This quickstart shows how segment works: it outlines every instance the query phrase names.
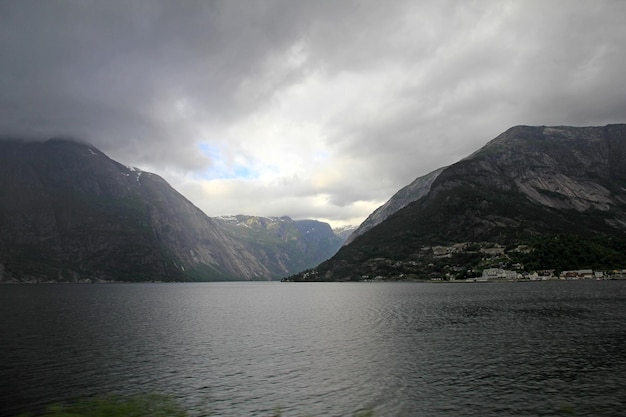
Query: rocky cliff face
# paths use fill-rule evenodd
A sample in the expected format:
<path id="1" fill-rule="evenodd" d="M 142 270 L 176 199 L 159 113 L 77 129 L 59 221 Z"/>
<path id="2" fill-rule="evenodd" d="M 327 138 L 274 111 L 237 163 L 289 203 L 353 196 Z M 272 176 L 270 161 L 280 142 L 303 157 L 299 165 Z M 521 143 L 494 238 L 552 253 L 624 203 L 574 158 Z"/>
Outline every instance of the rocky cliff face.
<path id="1" fill-rule="evenodd" d="M 540 236 L 573 235 L 582 239 L 615 243 L 626 239 L 626 125 L 610 125 L 603 127 L 539 127 L 519 126 L 510 129 L 467 158 L 439 171 L 424 194 L 345 246 L 330 260 L 317 268 L 316 279 L 357 279 L 371 271 L 375 259 L 382 259 L 389 264 L 420 263 L 421 255 L 434 245 L 451 245 L 470 242 L 486 242 L 505 245 L 528 243 Z"/>
<path id="2" fill-rule="evenodd" d="M 521 126 L 509 130 L 483 148 L 469 159 L 481 164 L 483 170 L 500 174 L 503 181 L 493 184 L 504 190 L 515 190 L 521 192 L 531 200 L 542 206 L 565 210 L 571 209 L 582 212 L 592 209 L 607 211 L 613 204 L 623 204 L 625 195 L 622 188 L 614 183 L 623 180 L 625 161 L 621 158 L 624 154 L 623 125 L 616 125 L 603 128 L 543 127 L 531 127 Z"/>
<path id="3" fill-rule="evenodd" d="M 223 232 L 215 223 L 158 176 L 119 164 L 93 147 L 66 140 L 53 140 L 43 143 L 2 140 L 0 144 L 0 281 L 152 280 L 260 279 L 272 277 L 272 272 L 241 244 Z"/>

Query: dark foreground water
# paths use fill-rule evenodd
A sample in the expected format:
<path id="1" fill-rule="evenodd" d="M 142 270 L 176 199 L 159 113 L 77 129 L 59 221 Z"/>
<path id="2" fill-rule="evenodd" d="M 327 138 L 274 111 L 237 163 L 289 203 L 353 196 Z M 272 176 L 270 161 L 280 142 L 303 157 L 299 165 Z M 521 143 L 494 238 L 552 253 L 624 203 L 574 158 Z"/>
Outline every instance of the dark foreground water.
<path id="1" fill-rule="evenodd" d="M 372 409 L 376 416 L 489 416 L 626 415 L 626 281 L 466 284 L 390 283 L 329 284 L 261 283 L 51 285 L 0 285 L 0 415 L 13 415 L 52 402 L 107 393 L 165 393 L 176 398 L 195 415 L 228 416 L 268 416 L 279 405 L 284 416 L 349 416 L 361 409 Z"/>

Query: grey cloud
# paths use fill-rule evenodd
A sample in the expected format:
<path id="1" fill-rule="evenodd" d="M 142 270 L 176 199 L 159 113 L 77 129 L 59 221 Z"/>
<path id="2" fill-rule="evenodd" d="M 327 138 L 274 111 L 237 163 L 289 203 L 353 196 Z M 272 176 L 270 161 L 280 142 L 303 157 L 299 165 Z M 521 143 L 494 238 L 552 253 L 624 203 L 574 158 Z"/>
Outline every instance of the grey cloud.
<path id="1" fill-rule="evenodd" d="M 1 102 L 4 114 L 0 126 L 5 131 L 22 131 L 43 136 L 62 133 L 88 135 L 105 150 L 125 149 L 120 154 L 136 148 L 130 145 L 136 141 L 166 148 L 193 139 L 180 137 L 178 127 L 165 121 L 173 110 L 166 105 L 184 98 L 194 104 L 196 116 L 205 120 L 221 120 L 236 119 L 269 98 L 280 84 L 289 81 L 289 73 L 276 74 L 268 64 L 294 40 L 293 27 L 280 23 L 281 14 L 274 11 L 281 5 L 270 2 L 141 1 L 83 2 L 57 1 L 4 2 L 0 5 L 4 23 L 0 28 L 0 56 L 4 57 L 1 72 L 4 93 Z"/>
<path id="2" fill-rule="evenodd" d="M 406 79 L 406 91 L 400 92 L 404 105 L 390 120 L 352 120 L 349 115 L 337 117 L 341 133 L 350 138 L 344 145 L 343 151 L 377 162 L 388 168 L 387 174 L 398 181 L 413 172 L 425 173 L 438 167 L 427 164 L 434 159 L 444 164 L 453 162 L 444 156 L 461 157 L 470 153 L 489 139 L 514 124 L 600 124 L 623 121 L 626 89 L 617 72 L 625 70 L 626 60 L 620 52 L 626 45 L 626 31 L 620 21 L 626 12 L 624 3 L 518 2 L 510 14 L 503 12 L 500 23 L 487 21 L 485 16 L 477 15 L 466 21 L 458 20 L 459 30 L 452 36 L 448 33 L 440 48 L 432 51 L 433 56 L 420 57 L 416 65 L 425 71 L 426 78 Z M 493 24 L 495 32 L 481 36 L 481 25 Z M 616 8 L 608 17 L 607 6 Z"/>
<path id="3" fill-rule="evenodd" d="M 83 138 L 122 162 L 176 173 L 206 168 L 213 162 L 198 150 L 197 140 L 220 141 L 219 134 L 263 110 L 284 91 L 313 75 L 325 81 L 352 75 L 380 84 L 363 87 L 353 107 L 334 113 L 323 127 L 330 148 L 353 161 L 341 182 L 331 182 L 320 190 L 304 180 L 288 179 L 267 189 L 254 184 L 240 192 L 255 198 L 238 197 L 241 206 L 281 211 L 273 214 L 317 213 L 334 219 L 349 211 L 354 201 L 383 201 L 416 177 L 464 157 L 514 124 L 564 124 L 583 125 L 622 122 L 626 111 L 626 56 L 625 1 L 507 1 L 311 1 L 267 0 L 237 1 L 169 0 L 123 1 L 22 0 L 0 2 L 0 133 L 42 138 L 61 135 Z M 307 199 L 321 193 L 329 196 L 328 206 L 312 208 Z M 194 201 L 202 201 L 202 190 L 189 188 Z M 260 202 L 264 194 L 275 201 Z"/>

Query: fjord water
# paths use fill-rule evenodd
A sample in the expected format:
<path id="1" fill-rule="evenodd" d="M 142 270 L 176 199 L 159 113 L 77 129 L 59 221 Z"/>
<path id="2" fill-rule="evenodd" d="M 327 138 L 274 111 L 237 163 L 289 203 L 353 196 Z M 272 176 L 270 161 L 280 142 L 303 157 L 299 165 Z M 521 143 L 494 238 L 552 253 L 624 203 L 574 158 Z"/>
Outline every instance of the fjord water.
<path id="1" fill-rule="evenodd" d="M 194 415 L 229 416 L 269 416 L 278 405 L 284 416 L 349 416 L 361 409 L 373 410 L 375 416 L 483 416 L 624 415 L 626 411 L 626 281 L 463 284 L 405 283 L 300 283 L 116 284 L 5 285 L 0 288 L 0 415 L 12 415 L 57 401 L 104 394 L 164 393 L 175 398 Z"/>

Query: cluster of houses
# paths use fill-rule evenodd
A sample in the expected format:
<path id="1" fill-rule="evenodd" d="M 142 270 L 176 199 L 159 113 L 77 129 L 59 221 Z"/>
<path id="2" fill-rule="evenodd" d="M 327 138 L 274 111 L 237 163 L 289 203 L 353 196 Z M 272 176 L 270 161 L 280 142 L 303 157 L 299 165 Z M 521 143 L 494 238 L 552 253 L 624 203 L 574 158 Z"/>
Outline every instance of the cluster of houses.
<path id="1" fill-rule="evenodd" d="M 610 271 L 595 271 L 591 269 L 583 269 L 579 270 L 563 271 L 558 274 L 553 270 L 537 271 L 530 273 L 522 273 L 515 271 L 496 268 L 483 269 L 482 276 L 470 279 L 477 282 L 484 281 L 502 280 L 506 281 L 525 280 L 535 281 L 546 280 L 568 280 L 591 279 L 599 280 L 608 279 L 619 279 L 626 278 L 626 269 Z"/>

